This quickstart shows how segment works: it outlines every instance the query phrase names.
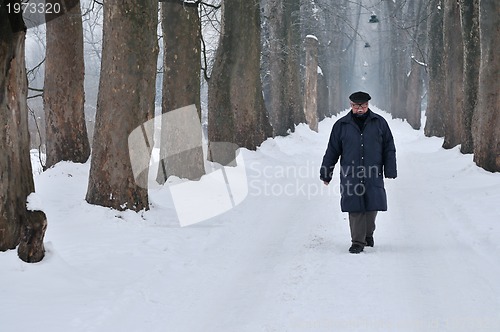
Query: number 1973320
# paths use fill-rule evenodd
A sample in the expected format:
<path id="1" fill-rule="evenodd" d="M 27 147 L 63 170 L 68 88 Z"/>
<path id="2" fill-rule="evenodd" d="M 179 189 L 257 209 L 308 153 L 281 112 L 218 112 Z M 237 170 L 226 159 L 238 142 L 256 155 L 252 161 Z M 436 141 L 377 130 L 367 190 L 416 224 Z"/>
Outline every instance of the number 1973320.
<path id="1" fill-rule="evenodd" d="M 38 3 L 34 2 L 30 2 L 29 0 L 25 0 L 20 3 L 18 2 L 5 4 L 8 14 L 16 14 L 20 13 L 27 14 L 57 14 L 62 11 L 61 4 L 57 2 L 53 3 L 48 3 L 40 2 Z"/>

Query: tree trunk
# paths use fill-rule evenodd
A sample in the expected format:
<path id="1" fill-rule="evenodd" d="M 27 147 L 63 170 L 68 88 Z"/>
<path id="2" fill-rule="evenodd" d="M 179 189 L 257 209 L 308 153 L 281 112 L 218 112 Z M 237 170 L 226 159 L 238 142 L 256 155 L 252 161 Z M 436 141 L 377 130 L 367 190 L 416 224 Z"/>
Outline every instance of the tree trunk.
<path id="1" fill-rule="evenodd" d="M 317 110 L 318 88 L 318 40 L 313 36 L 306 36 L 305 44 L 306 54 L 306 61 L 305 86 L 304 111 L 306 120 L 311 130 L 318 132 L 318 114 Z"/>
<path id="2" fill-rule="evenodd" d="M 208 89 L 208 134 L 210 142 L 223 142 L 234 143 L 239 146 L 254 150 L 266 139 L 272 135 L 272 129 L 267 116 L 262 93 L 262 86 L 260 76 L 260 16 L 259 1 L 253 0 L 233 0 L 224 2 L 222 31 Z"/>
<path id="3" fill-rule="evenodd" d="M 136 211 L 148 209 L 147 182 L 148 170 L 147 166 L 135 180 L 130 155 L 142 154 L 146 160 L 133 161 L 148 165 L 153 140 L 152 132 L 143 132 L 147 151 L 129 151 L 128 138 L 134 129 L 153 117 L 154 107 L 156 68 L 158 49 L 157 39 L 158 5 L 157 0 L 138 0 L 110 1 L 104 3 L 103 49 L 96 118 L 88 189 L 86 198 L 87 202 L 120 210 L 131 209 Z"/>
<path id="4" fill-rule="evenodd" d="M 399 23 L 403 21 L 403 10 L 404 2 L 395 3 L 391 1 L 386 1 L 389 13 L 391 23 L 390 32 L 390 56 L 391 62 L 389 68 L 390 106 L 390 112 L 395 118 L 406 119 L 407 117 L 405 107 L 402 105 L 406 105 L 406 76 L 408 59 L 407 61 L 408 54 L 404 52 L 407 49 L 403 46 L 408 42 L 404 40 L 403 32 Z"/>
<path id="5" fill-rule="evenodd" d="M 27 215 L 23 227 L 21 241 L 18 250 L 18 257 L 22 260 L 28 263 L 35 263 L 41 261 L 45 255 L 45 250 L 43 242 L 44 237 L 47 225 L 47 221 L 45 213 L 41 211 L 27 211 Z"/>
<path id="6" fill-rule="evenodd" d="M 46 128 L 46 168 L 50 167 L 63 160 L 81 163 L 87 162 L 90 152 L 90 146 L 87 133 L 84 110 L 84 66 L 83 33 L 80 1 L 65 14 L 51 21 L 47 17 L 46 30 L 46 48 L 45 75 L 43 99 L 44 103 Z"/>
<path id="7" fill-rule="evenodd" d="M 304 118 L 296 116 L 301 113 L 301 104 L 300 81 L 299 76 L 300 72 L 299 63 L 300 24 L 298 18 L 298 14 L 300 10 L 300 4 L 298 0 L 289 1 L 279 0 L 268 0 L 267 5 L 269 36 L 269 108 L 270 120 L 273 127 L 273 133 L 275 136 L 287 134 L 288 130 L 294 130 L 294 123 L 299 123 Z"/>
<path id="8" fill-rule="evenodd" d="M 481 55 L 480 50 L 479 21 L 479 0 L 460 0 L 460 8 L 462 31 L 462 35 L 464 47 L 464 69 L 463 77 L 464 101 L 462 117 L 462 122 L 461 153 L 473 153 L 472 120 L 477 104 L 477 98 L 479 83 L 479 72 Z"/>
<path id="9" fill-rule="evenodd" d="M 325 42 L 323 48 L 324 60 L 320 57 L 319 63 L 323 71 L 325 83 L 320 83 L 320 89 L 326 86 L 327 100 L 318 105 L 318 109 L 320 116 L 330 116 L 339 112 L 342 108 L 340 92 L 342 81 L 341 74 L 341 70 L 343 63 L 342 40 L 344 37 L 341 26 L 341 19 L 345 10 L 338 0 L 332 2 L 331 6 L 335 10 L 325 12 Z"/>
<path id="10" fill-rule="evenodd" d="M 474 160 L 478 166 L 492 172 L 500 172 L 500 96 L 498 86 L 498 79 L 500 75 L 500 6 L 498 1 L 490 1 L 480 0 L 480 33 L 481 59 L 479 79 L 479 87 L 477 111 L 474 116 L 473 134 L 474 142 Z"/>
<path id="11" fill-rule="evenodd" d="M 201 57 L 200 20 L 198 12 L 198 4 L 185 3 L 181 0 L 169 2 L 162 2 L 161 8 L 163 39 L 163 66 L 164 70 L 163 77 L 162 114 L 164 114 L 191 105 L 195 105 L 198 115 L 198 125 L 201 118 L 200 95 L 200 63 Z M 202 137 L 201 124 L 190 129 L 187 123 L 177 124 L 171 124 L 176 130 L 170 131 L 165 129 L 170 125 L 166 121 L 173 118 L 164 116 L 162 122 L 160 157 L 161 158 L 157 181 L 162 185 L 170 175 L 193 180 L 198 179 L 205 173 L 202 145 Z M 198 141 L 198 147 L 184 149 L 183 145 L 187 142 Z M 182 152 L 173 154 L 173 150 Z"/>
<path id="12" fill-rule="evenodd" d="M 448 149 L 461 144 L 463 97 L 463 46 L 461 34 L 456 32 L 461 31 L 460 18 L 460 10 L 456 0 L 444 0 L 444 7 L 445 10 L 443 27 L 444 39 L 444 50 L 445 90 L 445 94 L 440 101 L 440 105 L 444 111 L 444 120 L 445 136 L 443 148 Z"/>
<path id="13" fill-rule="evenodd" d="M 380 108 L 390 112 L 391 102 L 390 104 L 391 92 L 388 86 L 390 81 L 390 77 L 389 75 L 392 64 L 390 61 L 390 55 L 391 53 L 389 36 L 391 35 L 385 32 L 390 30 L 391 25 L 389 20 L 381 20 L 377 23 L 378 39 L 379 45 L 378 50 L 379 50 L 378 54 L 379 68 L 378 72 L 379 78 L 379 83 L 375 90 L 375 95 L 378 96 L 376 103 Z M 386 15 L 387 7 L 383 1 L 380 5 L 382 9 L 381 14 Z"/>
<path id="14" fill-rule="evenodd" d="M 357 46 L 359 35 L 359 30 L 362 8 L 362 4 L 357 2 L 349 2 L 345 5 L 348 5 L 347 12 L 352 13 L 355 9 L 356 13 L 355 15 L 349 14 L 353 17 L 347 32 L 349 40 L 345 48 L 345 65 L 342 69 L 341 76 L 346 78 L 344 85 L 341 90 L 342 101 L 349 100 L 345 97 L 348 96 L 353 92 L 353 87 L 357 85 L 354 79 L 356 72 Z"/>
<path id="15" fill-rule="evenodd" d="M 286 109 L 284 104 L 286 91 L 284 83 L 285 69 L 286 64 L 284 55 L 286 47 L 284 38 L 286 31 L 284 24 L 284 5 L 283 0 L 268 0 L 266 10 L 269 35 L 268 78 L 268 92 L 267 101 L 270 122 L 273 128 L 273 136 L 282 136 L 286 135 L 288 129 L 292 127 L 290 124 L 292 120 L 291 114 L 286 114 Z"/>
<path id="16" fill-rule="evenodd" d="M 445 95 L 445 75 L 443 63 L 444 55 L 443 20 L 443 16 L 444 12 L 441 6 L 441 0 L 430 0 L 429 10 L 428 39 L 428 90 L 428 99 L 426 113 L 426 122 L 424 132 L 426 136 L 433 136 L 444 137 L 444 127 L 443 95 Z"/>
<path id="17" fill-rule="evenodd" d="M 5 0 L 0 0 L 0 152 L 0 251 L 13 249 L 20 243 L 21 231 L 27 213 L 26 206 L 27 196 L 34 191 L 34 187 L 30 157 L 29 143 L 27 99 L 27 84 L 24 49 L 25 43 L 25 27 L 21 14 L 7 13 Z"/>
<path id="18" fill-rule="evenodd" d="M 285 101 L 286 109 L 285 113 L 290 113 L 292 118 L 289 129 L 294 129 L 294 125 L 305 122 L 304 114 L 302 110 L 302 98 L 301 85 L 300 68 L 301 40 L 300 0 L 284 0 L 286 34 L 285 37 L 286 43 L 285 60 L 285 72 L 284 83 L 286 87 Z"/>
<path id="19" fill-rule="evenodd" d="M 420 129 L 421 123 L 421 99 L 422 89 L 421 72 L 422 68 L 418 63 L 412 62 L 411 66 L 411 70 L 407 80 L 408 91 L 406 99 L 406 117 L 408 121 L 412 128 L 417 130 Z"/>
<path id="20" fill-rule="evenodd" d="M 407 79 L 407 90 L 408 92 L 406 100 L 406 115 L 408 122 L 412 127 L 414 129 L 419 130 L 421 126 L 421 104 L 423 86 L 422 75 L 423 67 L 416 61 L 419 59 L 423 62 L 423 55 L 420 51 L 420 47 L 425 44 L 425 36 L 423 32 L 425 29 L 425 24 L 421 20 L 423 8 L 423 2 L 419 2 L 415 13 L 414 3 L 412 3 L 411 10 L 409 10 L 409 15 L 415 17 L 416 26 L 414 27 L 413 42 L 411 50 L 411 54 L 410 73 Z"/>
<path id="21" fill-rule="evenodd" d="M 331 115 L 329 111 L 329 93 L 328 84 L 326 78 L 323 73 L 317 70 L 317 111 L 318 121 L 322 120 L 328 116 Z"/>

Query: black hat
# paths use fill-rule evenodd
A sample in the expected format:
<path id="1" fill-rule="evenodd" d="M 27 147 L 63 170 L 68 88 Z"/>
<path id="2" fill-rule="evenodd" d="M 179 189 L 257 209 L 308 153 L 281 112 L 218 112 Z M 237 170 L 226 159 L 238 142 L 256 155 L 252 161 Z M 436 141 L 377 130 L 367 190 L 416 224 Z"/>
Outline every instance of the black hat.
<path id="1" fill-rule="evenodd" d="M 359 103 L 363 103 L 369 101 L 371 98 L 371 96 L 367 93 L 360 91 L 359 91 L 350 95 L 349 98 L 352 102 Z"/>

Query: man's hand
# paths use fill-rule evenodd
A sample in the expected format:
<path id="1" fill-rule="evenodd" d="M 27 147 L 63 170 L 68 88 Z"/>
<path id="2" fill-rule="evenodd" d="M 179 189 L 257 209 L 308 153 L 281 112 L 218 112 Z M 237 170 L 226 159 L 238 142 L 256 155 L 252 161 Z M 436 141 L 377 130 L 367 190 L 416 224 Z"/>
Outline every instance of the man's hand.
<path id="1" fill-rule="evenodd" d="M 329 182 L 325 181 L 322 182 L 327 186 L 329 185 Z"/>

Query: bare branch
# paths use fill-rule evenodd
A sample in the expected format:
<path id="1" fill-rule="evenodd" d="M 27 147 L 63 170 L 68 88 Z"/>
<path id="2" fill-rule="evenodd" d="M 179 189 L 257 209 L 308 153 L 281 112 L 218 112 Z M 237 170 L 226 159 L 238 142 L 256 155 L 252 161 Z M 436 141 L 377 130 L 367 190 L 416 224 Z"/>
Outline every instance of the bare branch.
<path id="1" fill-rule="evenodd" d="M 30 99 L 39 98 L 37 97 L 41 97 L 44 95 L 42 94 L 39 94 L 35 95 L 27 97 L 28 101 Z"/>
<path id="2" fill-rule="evenodd" d="M 27 71 L 27 75 L 31 74 L 32 73 L 37 69 L 45 62 L 45 57 L 41 62 L 31 69 Z"/>

